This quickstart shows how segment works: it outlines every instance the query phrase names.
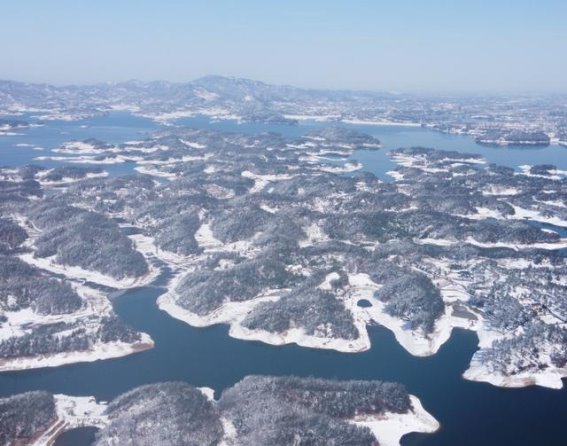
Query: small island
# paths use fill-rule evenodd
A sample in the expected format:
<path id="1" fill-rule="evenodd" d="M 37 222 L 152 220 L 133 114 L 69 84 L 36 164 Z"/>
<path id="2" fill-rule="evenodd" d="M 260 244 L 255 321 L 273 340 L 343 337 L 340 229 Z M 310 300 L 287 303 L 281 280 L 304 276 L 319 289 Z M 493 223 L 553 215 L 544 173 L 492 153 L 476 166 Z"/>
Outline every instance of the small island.
<path id="1" fill-rule="evenodd" d="M 495 131 L 487 131 L 476 138 L 476 142 L 480 144 L 489 145 L 506 146 L 511 145 L 522 146 L 548 146 L 551 142 L 550 136 L 543 132 L 533 132 L 513 131 L 509 132 Z"/>
<path id="2" fill-rule="evenodd" d="M 17 131 L 29 128 L 30 123 L 26 121 L 17 119 L 0 119 L 0 136 L 14 136 L 18 135 Z"/>

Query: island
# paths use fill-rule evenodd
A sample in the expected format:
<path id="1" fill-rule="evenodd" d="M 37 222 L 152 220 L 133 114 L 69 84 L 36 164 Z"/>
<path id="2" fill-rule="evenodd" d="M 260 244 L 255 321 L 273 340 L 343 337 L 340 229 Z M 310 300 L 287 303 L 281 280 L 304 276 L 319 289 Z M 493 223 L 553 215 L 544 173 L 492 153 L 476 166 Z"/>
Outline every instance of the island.
<path id="1" fill-rule="evenodd" d="M 30 127 L 30 123 L 26 121 L 17 119 L 4 119 L 0 118 L 0 136 L 13 136 L 18 135 L 18 130 L 26 129 Z"/>
<path id="2" fill-rule="evenodd" d="M 378 381 L 339 381 L 308 378 L 256 376 L 248 376 L 233 386 L 224 390 L 218 400 L 214 400 L 214 389 L 197 388 L 182 382 L 169 382 L 145 385 L 120 395 L 108 403 L 97 402 L 93 397 L 75 397 L 38 392 L 30 392 L 0 399 L 0 441 L 5 445 L 28 444 L 35 446 L 50 444 L 63 432 L 73 428 L 91 426 L 98 428 L 95 442 L 97 446 L 131 443 L 148 445 L 227 446 L 271 444 L 275 445 L 306 444 L 325 446 L 333 443 L 366 446 L 398 446 L 402 436 L 411 432 L 434 433 L 440 425 L 402 385 Z"/>
<path id="3" fill-rule="evenodd" d="M 523 146 L 521 145 L 536 146 L 548 146 L 552 140 L 545 132 L 536 132 L 514 131 L 509 132 L 495 131 L 488 131 L 476 138 L 476 142 L 480 144 L 501 146 L 514 145 Z"/>

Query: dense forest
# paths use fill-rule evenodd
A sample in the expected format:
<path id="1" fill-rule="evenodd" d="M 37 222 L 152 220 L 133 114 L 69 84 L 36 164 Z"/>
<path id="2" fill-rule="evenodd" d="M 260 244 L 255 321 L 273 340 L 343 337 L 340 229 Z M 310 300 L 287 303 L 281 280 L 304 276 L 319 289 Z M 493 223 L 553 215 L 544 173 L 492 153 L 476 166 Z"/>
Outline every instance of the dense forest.
<path id="1" fill-rule="evenodd" d="M 406 413 L 412 408 L 407 391 L 402 385 L 377 381 L 339 381 L 308 378 L 250 376 L 223 392 L 218 403 L 207 399 L 200 391 L 184 383 L 166 383 L 143 386 L 121 395 L 110 403 L 106 411 L 110 420 L 108 426 L 100 431 L 96 445 L 126 444 L 147 445 L 220 445 L 224 437 L 229 439 L 231 445 L 266 445 L 283 446 L 294 444 L 301 446 L 322 446 L 331 444 L 355 446 L 375 446 L 377 441 L 367 428 L 354 425 L 347 420 L 361 414 L 374 415 L 390 412 Z M 234 427 L 234 433 L 227 429 L 227 422 Z"/>
<path id="2" fill-rule="evenodd" d="M 116 398 L 108 405 L 107 412 L 109 419 L 109 425 L 98 434 L 96 446 L 119 444 L 128 444 L 144 446 L 161 445 L 211 446 L 218 445 L 223 435 L 223 430 L 217 408 L 200 391 L 185 383 L 162 383 L 139 387 Z"/>
<path id="3" fill-rule="evenodd" d="M 130 239 L 123 234 L 115 222 L 98 213 L 87 211 L 56 201 L 46 201 L 31 208 L 29 212 L 31 221 L 42 231 L 35 245 L 35 256 L 40 257 L 48 257 L 55 256 L 55 260 L 63 265 L 78 266 L 88 270 L 93 270 L 117 279 L 140 276 L 148 272 L 148 266 L 143 256 L 135 250 Z"/>
<path id="4" fill-rule="evenodd" d="M 393 182 L 384 182 L 367 172 L 353 172 L 347 158 L 360 148 L 377 148 L 380 142 L 367 135 L 335 127 L 319 129 L 303 137 L 288 138 L 272 133 L 252 135 L 175 127 L 158 132 L 147 140 L 111 145 L 96 140 L 64 145 L 58 151 L 71 161 L 95 163 L 130 161 L 142 174 L 113 177 L 85 178 L 100 171 L 65 168 L 46 171 L 36 165 L 4 172 L 0 192 L 6 209 L 27 219 L 39 232 L 27 240 L 25 231 L 8 218 L 0 220 L 3 229 L 0 248 L 8 254 L 32 248 L 35 256 L 65 265 L 76 266 L 119 279 L 140 277 L 148 272 L 148 260 L 154 256 L 168 264 L 175 253 L 176 285 L 168 294 L 170 302 L 203 321 L 234 323 L 258 338 L 266 332 L 284 336 L 296 328 L 312 345 L 331 338 L 348 346 L 365 339 L 364 324 L 377 322 L 377 310 L 361 310 L 355 303 L 363 293 L 368 303 L 400 321 L 410 335 L 431 342 L 442 317 L 466 313 L 465 322 L 475 329 L 491 330 L 500 342 L 484 349 L 495 370 L 516 371 L 515 342 L 522 344 L 524 326 L 534 319 L 552 328 L 532 330 L 548 344 L 556 365 L 562 363 L 563 349 L 558 345 L 566 318 L 563 298 L 565 262 L 560 231 L 542 223 L 566 220 L 565 181 L 553 165 L 533 166 L 520 171 L 487 163 L 480 155 L 418 147 L 391 150 L 388 155 L 396 164 Z M 21 277 L 2 284 L 11 291 L 10 308 L 26 304 L 44 312 L 70 311 L 79 304 L 63 281 L 47 277 L 32 300 Z M 39 185 L 38 180 L 48 174 L 60 178 L 86 176 L 59 189 Z M 139 253 L 130 235 L 140 233 L 150 238 L 156 249 Z M 104 325 L 121 340 L 131 336 L 111 319 Z M 534 352 L 526 369 L 537 372 L 547 360 Z M 221 310 L 228 304 L 245 304 L 246 311 L 228 316 Z M 29 334 L 24 345 L 44 345 Z M 49 338 L 58 327 L 43 327 Z M 87 344 L 79 330 L 76 337 L 78 344 Z M 11 261 L 17 268 L 30 267 Z M 8 309 L 7 293 L 2 304 Z"/>
<path id="5" fill-rule="evenodd" d="M 5 398 L 0 398 L 0 444 L 7 446 L 17 446 L 26 444 L 35 437 L 47 429 L 57 419 L 54 398 L 50 393 L 41 391 L 33 391 Z"/>

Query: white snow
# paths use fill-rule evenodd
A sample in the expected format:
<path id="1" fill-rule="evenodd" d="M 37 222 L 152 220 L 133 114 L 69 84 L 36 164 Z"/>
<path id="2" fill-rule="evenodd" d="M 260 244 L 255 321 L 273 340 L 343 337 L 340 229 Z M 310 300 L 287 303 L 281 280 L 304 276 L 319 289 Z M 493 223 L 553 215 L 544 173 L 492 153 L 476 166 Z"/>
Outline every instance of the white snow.
<path id="1" fill-rule="evenodd" d="M 487 195 L 508 196 L 513 196 L 519 194 L 520 190 L 518 188 L 510 187 L 505 187 L 494 185 L 488 185 L 482 192 L 483 195 Z"/>
<path id="2" fill-rule="evenodd" d="M 237 446 L 237 432 L 235 427 L 233 423 L 228 419 L 224 417 L 221 417 L 221 422 L 223 427 L 224 435 L 222 439 L 219 444 L 219 446 Z"/>
<path id="3" fill-rule="evenodd" d="M 199 390 L 209 401 L 214 402 L 215 400 L 214 396 L 215 394 L 215 390 L 209 387 L 198 387 L 197 390 Z"/>
<path id="4" fill-rule="evenodd" d="M 150 336 L 141 332 L 141 341 L 134 344 L 120 342 L 115 342 L 105 343 L 99 342 L 93 345 L 91 349 L 83 351 L 75 351 L 52 354 L 45 356 L 21 357 L 14 359 L 0 361 L 0 372 L 7 371 L 16 371 L 39 368 L 54 367 L 70 364 L 96 361 L 122 357 L 153 348 L 154 343 Z"/>
<path id="5" fill-rule="evenodd" d="M 144 174 L 157 177 L 164 178 L 170 181 L 173 181 L 178 178 L 178 174 L 167 172 L 159 169 L 155 166 L 145 165 L 140 166 L 140 165 L 134 168 L 137 172 Z"/>
<path id="6" fill-rule="evenodd" d="M 563 178 L 563 177 L 567 175 L 567 170 L 555 169 L 549 170 L 549 175 L 545 175 L 535 174 L 531 173 L 530 170 L 532 166 L 528 165 L 520 165 L 519 168 L 523 175 L 534 177 L 545 178 L 555 180 L 559 180 Z"/>
<path id="7" fill-rule="evenodd" d="M 51 446 L 59 435 L 65 431 L 75 428 L 89 426 L 94 426 L 100 428 L 105 427 L 109 422 L 108 417 L 103 413 L 106 409 L 106 403 L 97 403 L 94 397 L 69 396 L 60 394 L 54 395 L 57 417 L 56 421 L 38 438 L 29 446 Z"/>
<path id="8" fill-rule="evenodd" d="M 84 180 L 96 178 L 103 178 L 108 176 L 110 174 L 106 171 L 98 172 L 90 172 L 86 174 L 83 178 L 63 177 L 57 181 L 51 181 L 43 179 L 52 171 L 50 170 L 48 171 L 42 172 L 37 175 L 37 181 L 43 186 L 48 187 L 63 186 L 79 182 Z"/>
<path id="9" fill-rule="evenodd" d="M 528 219 L 553 225 L 567 227 L 567 221 L 559 217 L 545 217 L 538 211 L 521 208 L 515 205 L 511 205 L 514 209 L 515 213 L 513 218 L 520 219 Z"/>
<path id="10" fill-rule="evenodd" d="M 404 179 L 404 175 L 401 173 L 397 171 L 388 171 L 387 174 L 393 178 L 394 178 L 395 181 L 401 181 Z"/>
<path id="11" fill-rule="evenodd" d="M 381 446 L 399 446 L 402 437 L 407 434 L 412 432 L 427 433 L 434 433 L 441 427 L 436 419 L 424 409 L 420 401 L 417 397 L 410 395 L 410 400 L 413 408 L 407 413 L 400 414 L 391 412 L 374 416 L 357 416 L 352 422 L 355 424 L 368 427 L 376 438 Z"/>
<path id="12" fill-rule="evenodd" d="M 246 178 L 253 179 L 255 182 L 254 186 L 250 189 L 249 193 L 255 193 L 259 192 L 264 189 L 265 186 L 270 183 L 279 181 L 292 179 L 296 175 L 284 174 L 277 174 L 263 175 L 255 174 L 250 171 L 242 171 L 241 176 Z"/>
<path id="13" fill-rule="evenodd" d="M 477 241 L 471 237 L 469 237 L 463 241 L 443 239 L 423 238 L 415 238 L 414 241 L 417 244 L 429 244 L 439 246 L 450 246 L 461 243 L 466 243 L 480 247 L 491 248 L 508 248 L 516 250 L 529 249 L 534 248 L 555 250 L 567 247 L 567 239 L 561 239 L 557 242 L 524 244 L 518 244 L 501 242 L 487 243 Z"/>
<path id="14" fill-rule="evenodd" d="M 181 142 L 185 145 L 191 148 L 200 149 L 205 149 L 206 147 L 205 145 L 200 143 L 189 141 L 184 139 L 180 139 Z"/>
<path id="15" fill-rule="evenodd" d="M 222 247 L 223 243 L 219 240 L 214 237 L 210 224 L 204 222 L 195 233 L 195 239 L 199 245 L 201 247 L 205 249 L 212 249 Z"/>
<path id="16" fill-rule="evenodd" d="M 499 387 L 520 388 L 534 385 L 554 389 L 563 389 L 563 379 L 567 377 L 567 367 L 559 369 L 552 367 L 548 369 L 537 371 L 524 372 L 508 376 L 497 374 L 483 366 L 482 361 L 473 358 L 469 367 L 463 374 L 463 378 L 473 381 L 482 382 L 486 382 Z"/>
<path id="17" fill-rule="evenodd" d="M 313 222 L 310 225 L 303 229 L 307 236 L 307 238 L 299 241 L 299 246 L 302 247 L 310 246 L 320 242 L 328 241 L 329 239 L 322 229 L 317 223 Z"/>
<path id="18" fill-rule="evenodd" d="M 100 319 L 113 313 L 111 304 L 103 293 L 99 291 L 78 283 L 70 282 L 83 301 L 83 305 L 78 311 L 68 314 L 44 315 L 37 314 L 29 308 L 17 311 L 9 311 L 3 312 L 7 319 L 0 327 L 0 339 L 6 339 L 13 336 L 21 336 L 41 325 L 52 324 L 60 322 L 77 325 L 75 329 L 60 333 L 61 336 L 73 336 L 74 330 L 81 328 L 86 329 L 95 338 Z M 152 348 L 154 344 L 150 336 L 144 333 L 140 333 L 141 337 L 140 341 L 132 344 L 122 342 L 96 343 L 88 350 L 63 352 L 49 355 L 38 355 L 30 357 L 21 357 L 0 360 L 0 371 L 18 370 L 47 367 L 54 367 L 66 364 L 81 362 L 88 362 L 125 356 L 140 351 Z"/>
<path id="19" fill-rule="evenodd" d="M 72 266 L 59 264 L 55 260 L 55 256 L 44 258 L 38 258 L 34 257 L 33 253 L 24 253 L 19 256 L 23 261 L 46 271 L 63 275 L 69 279 L 80 281 L 87 281 L 117 289 L 125 289 L 137 286 L 143 286 L 153 281 L 158 274 L 160 270 L 149 264 L 149 272 L 142 276 L 138 277 L 128 277 L 121 279 L 116 279 L 96 271 L 88 270 L 82 268 L 78 266 Z"/>

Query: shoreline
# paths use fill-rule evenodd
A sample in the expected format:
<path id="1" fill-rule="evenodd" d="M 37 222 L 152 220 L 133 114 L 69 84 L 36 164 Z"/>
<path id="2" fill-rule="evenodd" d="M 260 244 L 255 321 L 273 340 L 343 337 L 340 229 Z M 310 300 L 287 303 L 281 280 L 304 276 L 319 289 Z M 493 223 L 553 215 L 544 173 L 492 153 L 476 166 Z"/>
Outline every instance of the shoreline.
<path id="1" fill-rule="evenodd" d="M 400 446 L 401 437 L 411 433 L 416 433 L 431 434 L 436 432 L 442 427 L 436 418 L 426 411 L 418 397 L 410 394 L 409 397 L 411 407 L 409 411 L 404 413 L 388 412 L 388 411 L 374 415 L 367 414 L 355 416 L 345 420 L 348 422 L 358 426 L 368 427 L 381 446 Z M 220 444 L 226 446 L 236 439 L 236 431 L 231 420 L 221 416 L 221 421 L 225 430 L 223 438 Z M 211 402 L 215 404 L 219 402 L 215 398 L 215 389 L 208 387 L 198 387 L 197 389 Z"/>
<path id="2" fill-rule="evenodd" d="M 141 339 L 139 342 L 132 344 L 122 342 L 104 343 L 96 343 L 94 349 L 83 351 L 77 351 L 63 352 L 50 355 L 46 355 L 27 357 L 19 357 L 12 360 L 0 360 L 0 372 L 12 372 L 35 369 L 58 367 L 73 364 L 95 362 L 95 361 L 119 358 L 154 348 L 155 344 L 151 337 L 145 333 L 141 333 Z"/>
<path id="3" fill-rule="evenodd" d="M 358 415 L 345 421 L 352 424 L 369 428 L 376 440 L 383 446 L 400 446 L 400 441 L 402 437 L 410 433 L 432 434 L 438 431 L 442 425 L 429 413 L 425 410 L 419 398 L 413 395 L 409 395 L 411 407 L 407 413 L 384 412 L 376 415 Z M 108 403 L 103 401 L 97 402 L 94 396 L 72 396 L 61 394 L 53 395 L 55 401 L 56 419 L 36 438 L 31 441 L 30 446 L 48 446 L 53 445 L 57 438 L 66 431 L 80 427 L 94 427 L 102 429 L 109 425 L 109 417 L 105 413 Z M 237 432 L 232 421 L 228 418 L 220 416 L 220 420 L 223 427 L 223 436 L 219 444 L 228 446 L 237 440 Z M 196 387 L 214 406 L 219 402 L 214 398 L 215 390 L 208 387 Z"/>
<path id="4" fill-rule="evenodd" d="M 424 336 L 421 332 L 405 329 L 403 321 L 388 315 L 383 310 L 384 304 L 372 297 L 374 287 L 366 274 L 359 274 L 349 277 L 354 283 L 354 290 L 348 299 L 343 300 L 345 307 L 353 312 L 353 319 L 360 336 L 354 340 L 306 335 L 301 329 L 292 328 L 282 333 L 273 333 L 262 330 L 251 330 L 241 325 L 242 319 L 260 302 L 278 300 L 277 294 L 268 294 L 247 302 L 232 302 L 225 304 L 208 316 L 201 316 L 179 306 L 176 301 L 175 287 L 182 277 L 182 273 L 178 273 L 167 286 L 167 292 L 158 297 L 157 302 L 158 308 L 173 317 L 194 327 L 201 328 L 222 324 L 228 325 L 228 335 L 233 338 L 245 341 L 257 341 L 268 345 L 279 346 L 295 344 L 301 347 L 336 351 L 342 353 L 360 353 L 370 349 L 372 344 L 368 331 L 368 324 L 376 323 L 393 333 L 399 345 L 413 356 L 420 357 L 433 356 L 450 338 L 454 328 L 461 328 L 475 333 L 479 340 L 478 345 L 479 349 L 489 346 L 499 335 L 484 328 L 482 319 L 474 321 L 455 316 L 450 302 L 446 302 L 445 313 L 436 321 L 434 332 Z M 562 379 L 567 377 L 567 367 L 562 370 L 552 369 L 545 373 L 529 372 L 519 376 L 497 377 L 475 367 L 473 356 L 467 369 L 462 375 L 464 379 L 480 382 L 487 382 L 498 387 L 524 387 L 536 385 L 559 390 L 563 386 Z M 357 305 L 359 299 L 365 299 L 372 303 L 372 307 L 364 308 Z M 453 301 L 458 304 L 459 299 Z"/>
<path id="5" fill-rule="evenodd" d="M 274 333 L 263 330 L 251 330 L 241 325 L 242 321 L 251 310 L 257 305 L 264 302 L 275 301 L 280 298 L 279 294 L 286 290 L 273 290 L 253 299 L 243 302 L 230 302 L 223 305 L 209 315 L 201 316 L 184 308 L 177 304 L 177 294 L 174 289 L 182 278 L 182 273 L 175 276 L 167 286 L 168 291 L 157 298 L 157 307 L 172 317 L 194 327 L 201 328 L 222 324 L 229 326 L 228 335 L 233 338 L 245 341 L 257 341 L 274 346 L 280 346 L 290 344 L 296 344 L 302 347 L 333 350 L 345 353 L 354 353 L 368 350 L 370 346 L 368 335 L 352 340 L 336 338 L 328 338 L 305 334 L 302 329 L 292 328 L 283 333 Z"/>
<path id="6" fill-rule="evenodd" d="M 567 379 L 567 368 L 551 370 L 544 370 L 540 372 L 530 373 L 524 373 L 508 376 L 495 374 L 486 370 L 479 361 L 473 359 L 469 368 L 463 374 L 464 379 L 471 381 L 487 383 L 500 388 L 522 388 L 532 386 L 536 386 L 558 390 L 562 389 L 564 386 L 563 380 Z"/>
<path id="7" fill-rule="evenodd" d="M 98 324 L 100 319 L 104 317 L 115 315 L 112 305 L 107 295 L 101 291 L 93 289 L 85 285 L 71 281 L 73 287 L 83 302 L 81 309 L 69 314 L 43 316 L 35 313 L 30 309 L 5 313 L 8 317 L 8 321 L 0 329 L 0 338 L 20 337 L 28 331 L 27 325 L 38 326 L 61 323 L 70 324 L 70 329 L 85 328 L 89 329 L 88 334 L 96 341 L 86 350 L 71 350 L 48 354 L 41 354 L 30 356 L 20 356 L 12 358 L 0 358 L 0 373 L 43 368 L 48 368 L 79 363 L 118 358 L 151 349 L 156 345 L 148 332 L 134 331 L 140 335 L 140 340 L 132 343 L 119 341 L 103 342 L 97 338 L 97 333 L 90 328 L 94 324 Z"/>
<path id="8" fill-rule="evenodd" d="M 386 119 L 358 119 L 354 118 L 350 119 L 342 119 L 338 116 L 328 115 L 302 115 L 284 114 L 283 117 L 289 119 L 300 121 L 306 121 L 332 123 L 342 123 L 356 125 L 363 125 L 382 126 L 386 127 L 390 126 L 397 127 L 423 127 L 420 123 L 393 121 Z"/>
<path id="9" fill-rule="evenodd" d="M 119 341 L 101 342 L 95 326 L 99 326 L 103 317 L 116 317 L 109 297 L 111 293 L 100 290 L 96 286 L 103 286 L 123 291 L 150 284 L 158 277 L 161 270 L 148 261 L 149 270 L 147 274 L 138 278 L 120 281 L 93 271 L 85 270 L 79 267 L 69 267 L 51 262 L 52 258 L 40 259 L 34 258 L 32 253 L 25 253 L 18 256 L 21 260 L 42 270 L 60 276 L 69 283 L 81 299 L 81 307 L 72 313 L 41 315 L 28 308 L 5 312 L 6 320 L 0 327 L 0 340 L 25 336 L 32 328 L 59 323 L 65 324 L 64 336 L 72 336 L 72 329 L 86 329 L 90 344 L 87 350 L 73 350 L 44 354 L 35 354 L 31 356 L 20 356 L 9 358 L 0 358 L 0 373 L 43 368 L 57 367 L 71 364 L 118 358 L 153 348 L 155 344 L 150 334 L 133 330 L 140 336 L 139 340 L 132 343 Z M 28 225 L 23 225 L 31 236 L 27 246 L 33 246 L 33 242 L 38 232 Z M 25 223 L 23 219 L 16 217 L 16 222 Z M 65 332 L 71 329 L 71 334 Z"/>
<path id="10" fill-rule="evenodd" d="M 410 433 L 418 433 L 431 434 L 437 432 L 441 427 L 440 423 L 428 412 L 424 408 L 420 400 L 415 395 L 409 395 L 412 407 L 409 412 L 401 414 L 389 412 L 375 416 L 360 416 L 350 421 L 354 424 L 364 426 L 369 428 L 381 446 L 400 446 L 402 437 Z"/>
<path id="11" fill-rule="evenodd" d="M 37 438 L 31 441 L 30 446 L 52 446 L 60 435 L 69 430 L 81 427 L 92 427 L 103 428 L 109 423 L 108 416 L 104 415 L 107 405 L 105 402 L 97 402 L 95 398 L 91 396 L 70 396 L 62 394 L 55 394 L 54 396 L 57 419 Z"/>
<path id="12" fill-rule="evenodd" d="M 52 257 L 46 258 L 38 258 L 34 257 L 33 253 L 26 253 L 19 256 L 21 260 L 42 270 L 50 272 L 57 275 L 63 275 L 68 281 L 88 282 L 120 290 L 125 290 L 137 287 L 146 286 L 153 282 L 161 270 L 148 263 L 148 273 L 142 276 L 136 277 L 130 277 L 122 279 L 116 279 L 98 272 L 84 269 L 78 266 L 70 266 L 54 262 Z"/>
<path id="13" fill-rule="evenodd" d="M 483 345 L 483 332 L 489 332 L 483 326 L 483 320 L 473 322 L 453 314 L 452 304 L 466 300 L 468 296 L 459 290 L 453 290 L 453 295 L 448 297 L 449 290 L 444 290 L 438 283 L 445 305 L 445 312 L 435 323 L 434 332 L 426 334 L 420 331 L 408 329 L 406 322 L 385 313 L 385 304 L 374 297 L 374 292 L 381 286 L 371 281 L 367 274 L 349 274 L 350 286 L 346 294 L 337 297 L 352 314 L 353 323 L 360 334 L 356 339 L 335 338 L 324 333 L 306 334 L 303 329 L 293 327 L 280 333 L 248 329 L 241 324 L 244 319 L 259 303 L 278 300 L 286 290 L 267 290 L 253 299 L 242 302 L 228 302 L 210 313 L 202 316 L 185 309 L 177 304 L 178 297 L 175 290 L 185 271 L 190 270 L 199 256 L 182 256 L 157 248 L 152 237 L 136 234 L 129 237 L 148 262 L 149 272 L 139 278 L 125 278 L 120 280 L 78 267 L 58 264 L 51 258 L 34 258 L 33 253 L 21 254 L 20 258 L 28 263 L 53 273 L 60 274 L 72 281 L 89 281 L 120 290 L 150 285 L 159 275 L 162 269 L 155 266 L 151 259 L 158 259 L 170 267 L 174 275 L 165 293 L 159 296 L 156 302 L 158 308 L 173 317 L 195 327 L 205 327 L 218 324 L 229 324 L 228 334 L 237 340 L 257 341 L 276 346 L 295 344 L 303 347 L 332 350 L 353 353 L 369 350 L 372 346 L 368 331 L 368 324 L 377 323 L 392 332 L 400 346 L 414 356 L 423 357 L 435 354 L 450 338 L 453 328 L 463 328 L 476 333 L 479 338 L 479 348 L 488 347 L 492 344 Z M 567 247 L 567 238 L 562 238 L 555 242 L 526 244 L 494 243 L 482 243 L 470 238 L 461 241 L 422 238 L 414 239 L 414 243 L 444 246 L 463 242 L 481 247 L 492 248 L 503 247 L 517 249 L 537 248 L 542 249 L 557 249 Z M 213 237 L 209 223 L 202 222 L 194 237 L 206 255 L 217 250 L 232 251 L 245 255 L 249 248 L 247 240 L 224 244 Z M 546 385 L 550 379 L 540 379 L 537 372 L 524 374 L 520 377 L 488 377 L 474 369 L 473 357 L 469 368 L 465 373 L 466 379 L 499 383 L 494 385 L 511 386 L 517 381 L 518 386 L 526 386 L 532 383 Z M 250 193 L 262 190 L 271 182 L 290 179 L 295 175 L 285 174 L 260 175 L 244 169 L 240 176 L 255 181 Z M 400 154 L 391 158 L 399 165 L 431 170 L 427 161 L 423 167 L 412 157 Z M 537 221 L 543 221 L 538 212 L 515 207 L 516 213 L 524 217 L 529 216 Z M 464 158 L 448 159 L 452 163 L 485 164 L 484 158 Z M 357 301 L 364 298 L 373 305 L 368 308 L 358 307 Z M 387 172 L 396 179 L 403 179 L 403 175 L 396 171 Z M 345 167 L 319 167 L 319 170 L 337 169 L 344 171 Z M 309 239 L 318 235 L 314 230 L 307 232 Z M 453 286 L 454 282 L 446 277 L 442 280 Z M 561 372 L 552 372 L 553 376 L 561 376 Z M 550 386 L 558 386 L 556 378 Z M 493 334 L 493 340 L 498 338 L 499 334 Z M 359 168 L 358 164 L 352 164 L 352 168 Z"/>

